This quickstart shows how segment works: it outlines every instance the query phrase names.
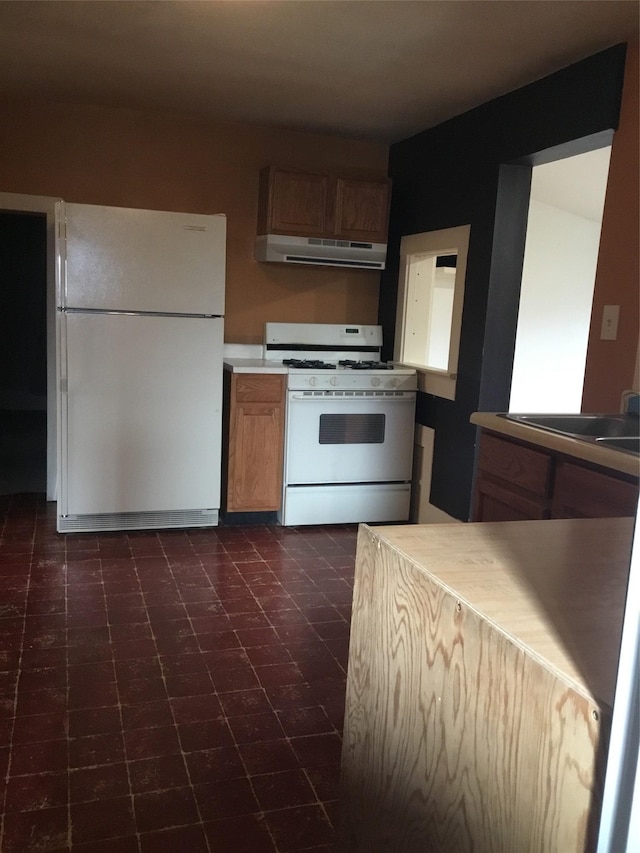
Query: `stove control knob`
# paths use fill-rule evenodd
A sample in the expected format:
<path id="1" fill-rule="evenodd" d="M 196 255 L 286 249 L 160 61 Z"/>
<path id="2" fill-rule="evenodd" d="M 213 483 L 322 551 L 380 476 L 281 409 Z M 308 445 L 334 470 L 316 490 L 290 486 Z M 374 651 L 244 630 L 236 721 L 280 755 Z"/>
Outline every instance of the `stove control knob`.
<path id="1" fill-rule="evenodd" d="M 395 378 L 394 380 L 393 378 L 390 382 L 391 387 L 397 387 L 399 383 L 399 379 Z"/>
<path id="2" fill-rule="evenodd" d="M 371 380 L 371 384 L 374 388 L 375 387 L 379 386 L 381 381 L 379 377 L 373 377 Z"/>
<path id="3" fill-rule="evenodd" d="M 330 378 L 330 384 L 333 386 L 337 386 L 338 384 L 338 380 L 337 376 L 334 376 Z"/>
<path id="4" fill-rule="evenodd" d="M 313 376 L 309 378 L 309 385 L 313 386 L 317 385 L 317 378 L 314 376 Z"/>

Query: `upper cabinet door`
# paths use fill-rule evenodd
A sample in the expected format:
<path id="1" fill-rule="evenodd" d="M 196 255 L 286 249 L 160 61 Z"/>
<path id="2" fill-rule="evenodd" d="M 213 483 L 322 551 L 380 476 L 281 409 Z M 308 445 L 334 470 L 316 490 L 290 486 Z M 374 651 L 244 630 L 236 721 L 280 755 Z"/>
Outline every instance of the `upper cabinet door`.
<path id="1" fill-rule="evenodd" d="M 267 206 L 261 217 L 264 223 L 259 229 L 259 233 L 281 233 L 287 235 L 316 236 L 326 234 L 328 225 L 327 221 L 329 188 L 329 179 L 326 175 L 271 169 L 265 171 L 263 180 L 268 181 L 268 186 L 260 189 Z"/>
<path id="2" fill-rule="evenodd" d="M 62 306 L 70 308 L 119 311 L 222 315 L 224 311 L 226 216 L 119 208 L 67 203 L 60 206 L 62 240 L 60 250 L 64 273 L 60 297 Z"/>
<path id="3" fill-rule="evenodd" d="M 357 179 L 337 178 L 335 220 L 334 228 L 335 236 L 339 238 L 378 243 L 386 243 L 387 239 L 388 218 L 390 198 L 390 182 L 384 180 L 368 181 Z"/>

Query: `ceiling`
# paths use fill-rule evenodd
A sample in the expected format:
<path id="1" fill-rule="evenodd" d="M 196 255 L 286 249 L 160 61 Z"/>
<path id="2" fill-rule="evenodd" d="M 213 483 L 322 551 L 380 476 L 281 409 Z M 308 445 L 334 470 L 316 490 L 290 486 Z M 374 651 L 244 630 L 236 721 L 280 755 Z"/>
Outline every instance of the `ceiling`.
<path id="1" fill-rule="evenodd" d="M 214 120 L 294 129 L 390 143 L 403 139 L 616 43 L 638 39 L 638 3 L 634 0 L 497 0 L 412 0 L 196 0 L 123 0 L 119 2 L 48 0 L 41 2 L 0 0 L 0 98 L 116 106 L 191 114 Z"/>

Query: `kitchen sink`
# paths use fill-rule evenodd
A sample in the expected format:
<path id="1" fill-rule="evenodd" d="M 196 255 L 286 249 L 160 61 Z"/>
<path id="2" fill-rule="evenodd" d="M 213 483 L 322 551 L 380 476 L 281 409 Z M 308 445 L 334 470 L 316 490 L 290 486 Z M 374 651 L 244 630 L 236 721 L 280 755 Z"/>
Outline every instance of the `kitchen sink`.
<path id="1" fill-rule="evenodd" d="M 506 414 L 507 419 L 544 429 L 576 437 L 595 438 L 640 437 L 640 420 L 636 415 L 613 414 L 582 414 L 562 415 Z"/>
<path id="2" fill-rule="evenodd" d="M 636 436 L 628 436 L 626 437 L 600 437 L 596 438 L 596 442 L 608 447 L 629 452 L 640 455 L 640 437 Z"/>
<path id="3" fill-rule="evenodd" d="M 636 414 L 559 414 L 555 415 L 513 414 L 500 414 L 500 416 L 512 421 L 564 435 L 573 438 L 598 443 L 604 446 L 633 453 L 640 454 L 640 420 Z"/>

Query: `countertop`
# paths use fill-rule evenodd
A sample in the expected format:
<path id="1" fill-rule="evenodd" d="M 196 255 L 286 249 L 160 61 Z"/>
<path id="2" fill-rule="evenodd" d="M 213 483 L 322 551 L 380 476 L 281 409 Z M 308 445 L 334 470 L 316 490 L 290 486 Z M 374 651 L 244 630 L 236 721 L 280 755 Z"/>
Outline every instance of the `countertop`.
<path id="1" fill-rule="evenodd" d="M 615 518 L 611 519 L 571 519 L 450 525 L 362 526 L 361 535 L 367 532 L 397 550 L 513 641 L 547 667 L 570 681 L 577 690 L 598 704 L 612 707 L 634 524 L 634 519 Z"/>
<path id="2" fill-rule="evenodd" d="M 557 452 L 565 454 L 622 473 L 640 477 L 640 459 L 635 455 L 602 446 L 593 442 L 583 441 L 524 424 L 509 420 L 494 413 L 475 412 L 471 416 L 470 421 L 477 426 Z"/>
<path id="3" fill-rule="evenodd" d="M 225 356 L 223 359 L 223 365 L 225 370 L 235 373 L 260 373 L 283 374 L 288 373 L 288 368 L 277 362 L 266 360 L 262 358 L 238 358 Z"/>
<path id="4" fill-rule="evenodd" d="M 223 364 L 224 370 L 234 373 L 262 373 L 283 374 L 288 372 L 288 368 L 276 361 L 272 361 L 264 359 L 265 347 L 259 344 L 247 344 L 225 343 L 223 350 Z"/>

